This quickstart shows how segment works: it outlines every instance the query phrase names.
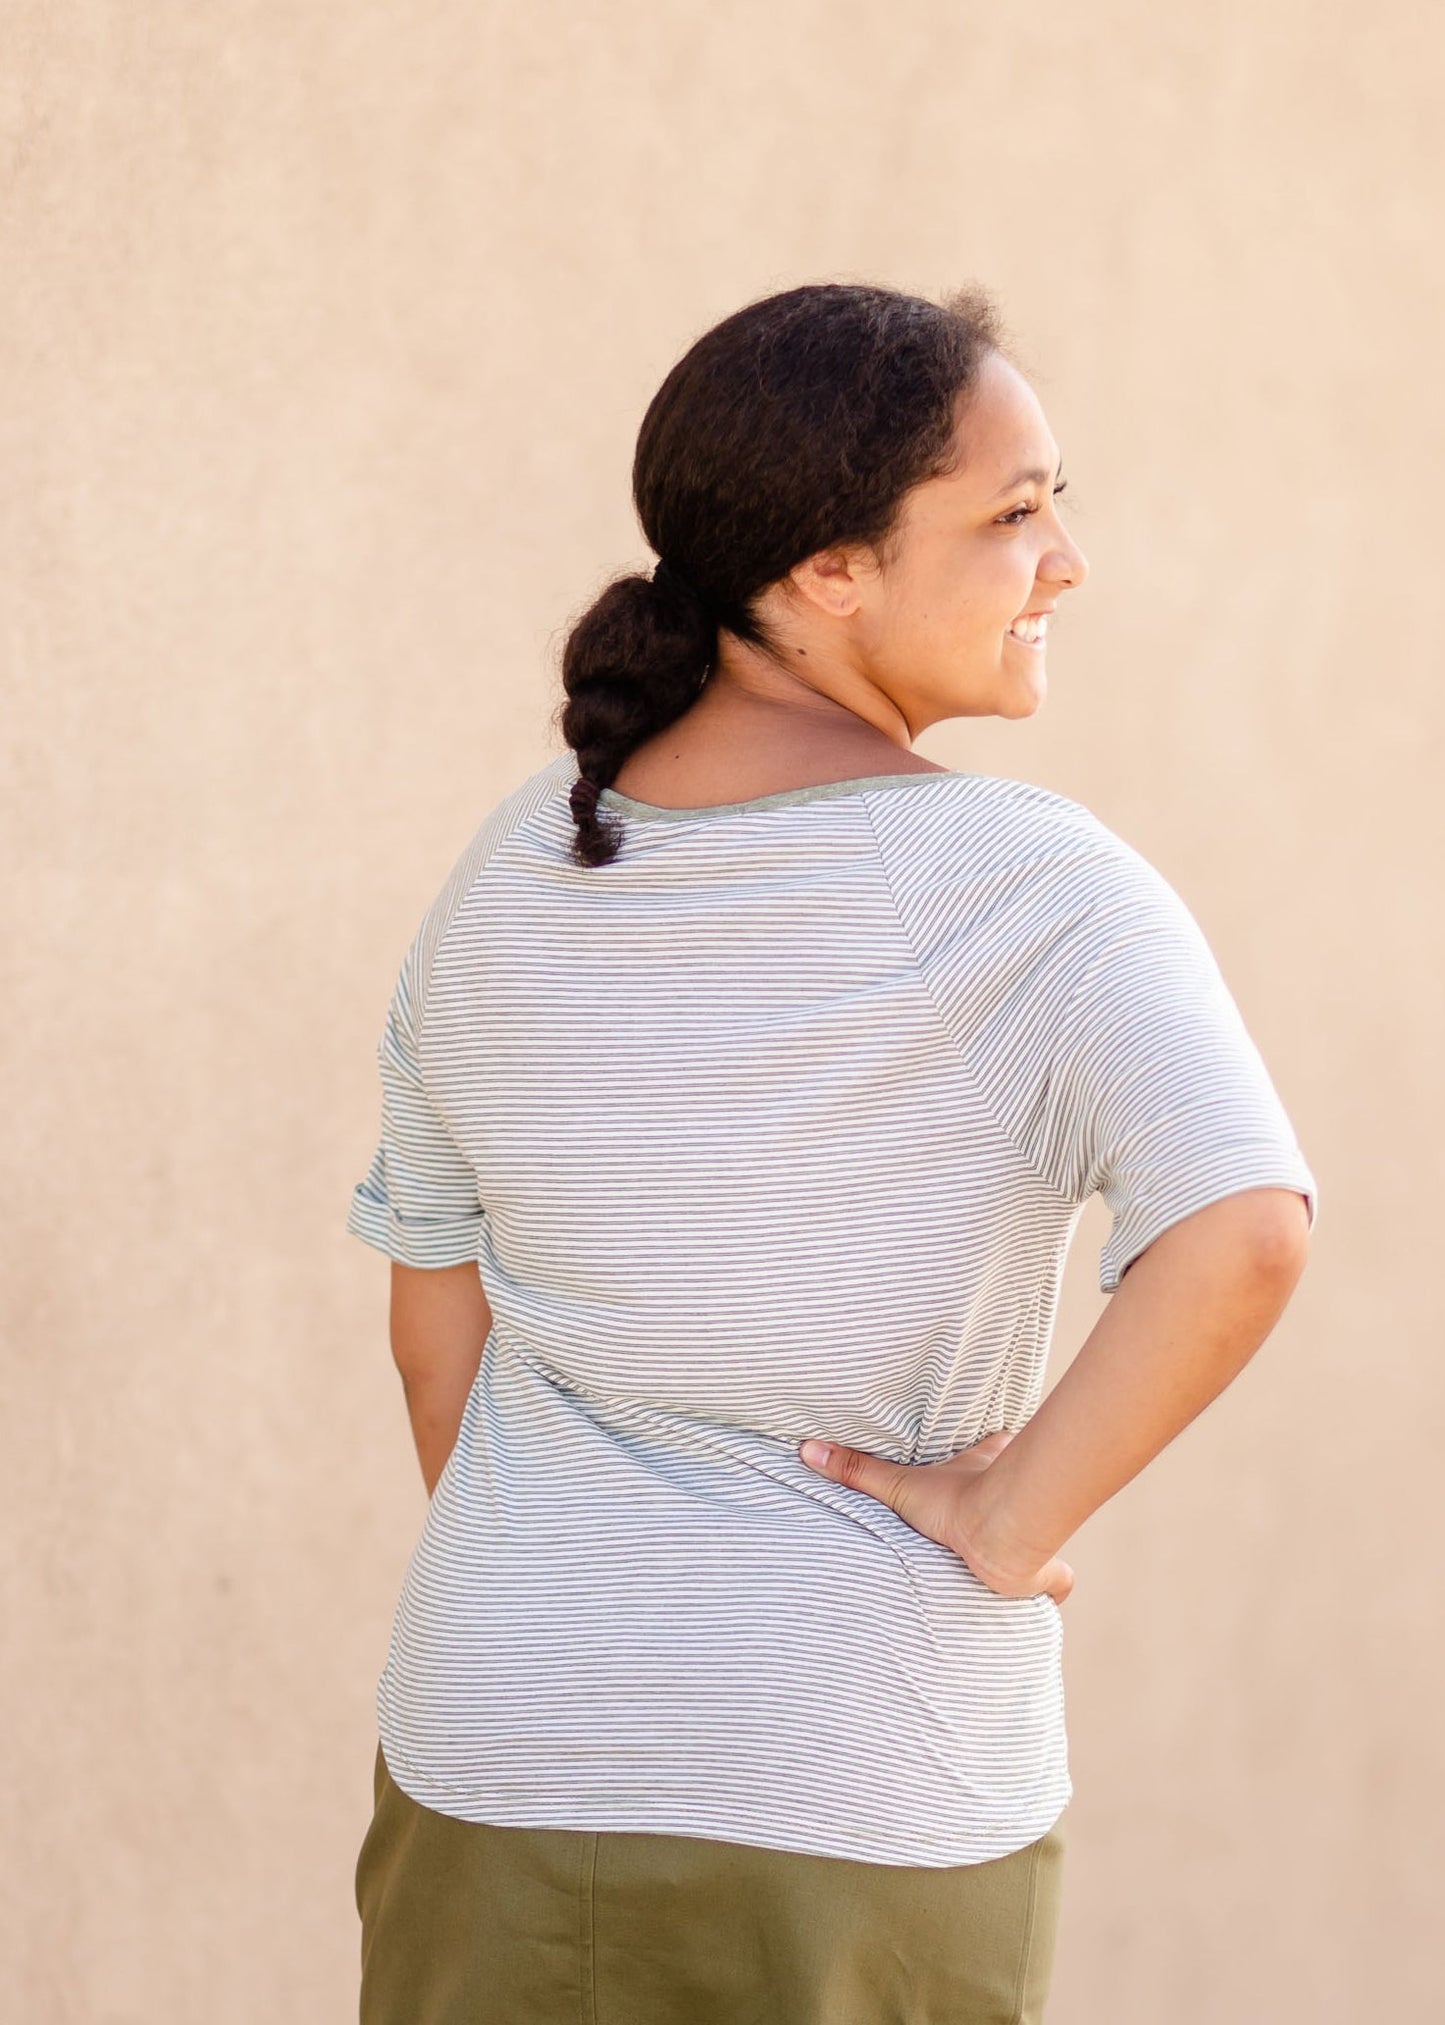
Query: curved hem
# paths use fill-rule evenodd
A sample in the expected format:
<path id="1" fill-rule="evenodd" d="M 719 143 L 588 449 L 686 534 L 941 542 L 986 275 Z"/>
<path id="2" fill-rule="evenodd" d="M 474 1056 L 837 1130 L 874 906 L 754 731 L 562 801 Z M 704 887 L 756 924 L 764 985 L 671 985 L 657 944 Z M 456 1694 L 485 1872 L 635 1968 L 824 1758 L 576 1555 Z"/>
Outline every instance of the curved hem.
<path id="1" fill-rule="evenodd" d="M 543 1819 L 539 1810 L 525 1806 L 520 1813 L 494 1803 L 462 1803 L 488 1806 L 485 1814 L 462 1812 L 454 1795 L 428 1781 L 379 1731 L 379 1744 L 393 1782 L 417 1804 L 460 1821 L 500 1827 L 518 1827 L 574 1833 L 638 1833 L 720 1841 L 792 1854 L 904 1869 L 948 1869 L 996 1860 L 1030 1846 L 1055 1826 L 1073 1797 L 1073 1783 L 1067 1774 L 1040 1809 L 1036 1827 L 1005 1832 L 997 1846 L 923 1856 L 901 1854 L 897 1843 L 836 1847 L 795 1835 L 784 1841 L 751 1816 L 714 1815 L 708 1828 L 668 1815 L 582 1800 L 568 1806 L 566 1819 Z"/>

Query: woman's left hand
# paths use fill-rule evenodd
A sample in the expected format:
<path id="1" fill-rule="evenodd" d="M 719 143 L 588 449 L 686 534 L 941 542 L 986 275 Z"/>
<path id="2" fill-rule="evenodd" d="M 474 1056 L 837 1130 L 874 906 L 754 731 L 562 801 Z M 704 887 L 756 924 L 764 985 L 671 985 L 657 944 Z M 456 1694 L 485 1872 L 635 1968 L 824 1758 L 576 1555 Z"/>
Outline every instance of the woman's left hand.
<path id="1" fill-rule="evenodd" d="M 1014 1430 L 998 1430 L 942 1461 L 930 1464 L 900 1464 L 838 1443 L 804 1442 L 799 1451 L 800 1459 L 821 1474 L 882 1501 L 916 1531 L 952 1550 L 993 1592 L 1011 1598 L 1044 1593 L 1061 1604 L 1075 1585 L 1071 1566 L 1055 1556 L 1035 1569 L 1002 1566 L 991 1560 L 982 1543 L 984 1535 L 981 1481 L 990 1464 L 1014 1436 Z"/>

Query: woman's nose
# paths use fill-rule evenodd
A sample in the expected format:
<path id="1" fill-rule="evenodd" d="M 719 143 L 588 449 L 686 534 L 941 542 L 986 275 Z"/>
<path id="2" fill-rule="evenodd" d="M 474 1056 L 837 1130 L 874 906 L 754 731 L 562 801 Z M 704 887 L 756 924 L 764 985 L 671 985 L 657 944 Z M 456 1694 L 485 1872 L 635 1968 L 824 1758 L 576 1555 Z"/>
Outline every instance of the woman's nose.
<path id="1" fill-rule="evenodd" d="M 1053 581 L 1067 587 L 1079 587 L 1088 575 L 1089 564 L 1081 548 L 1071 540 L 1066 540 L 1064 544 L 1049 556 L 1044 573 Z"/>

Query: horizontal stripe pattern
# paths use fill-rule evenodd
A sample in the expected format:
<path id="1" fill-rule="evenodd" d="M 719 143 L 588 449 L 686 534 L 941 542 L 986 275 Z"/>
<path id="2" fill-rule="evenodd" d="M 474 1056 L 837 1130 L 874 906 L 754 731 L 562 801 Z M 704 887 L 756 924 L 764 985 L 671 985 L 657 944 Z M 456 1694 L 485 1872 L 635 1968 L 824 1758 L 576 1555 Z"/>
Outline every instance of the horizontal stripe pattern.
<path id="1" fill-rule="evenodd" d="M 811 1472 L 795 1452 L 807 1436 L 830 1436 L 903 1462 L 935 1461 L 1030 1416 L 1039 1403 L 1065 1259 L 1083 1204 L 1099 1192 L 1112 1212 L 1098 1277 L 1106 1293 L 1161 1230 L 1210 1201 L 1258 1185 L 1318 1194 L 1283 1107 L 1198 924 L 1160 873 L 1077 802 L 1029 784 L 956 772 L 877 776 L 697 811 L 656 810 L 607 789 L 600 806 L 623 826 L 620 856 L 600 868 L 571 862 L 570 750 L 505 797 L 465 846 L 405 954 L 379 1042 L 382 1132 L 346 1228 L 404 1264 L 477 1263 L 494 1319 L 480 1369 L 402 1584 L 376 1706 L 395 1781 L 423 1804 L 462 1819 L 521 1825 L 682 1833 L 883 1863 L 942 1866 L 1003 1856 L 1044 1834 L 1070 1798 L 1058 1607 L 1046 1598 L 1002 1599 L 880 1503 Z"/>

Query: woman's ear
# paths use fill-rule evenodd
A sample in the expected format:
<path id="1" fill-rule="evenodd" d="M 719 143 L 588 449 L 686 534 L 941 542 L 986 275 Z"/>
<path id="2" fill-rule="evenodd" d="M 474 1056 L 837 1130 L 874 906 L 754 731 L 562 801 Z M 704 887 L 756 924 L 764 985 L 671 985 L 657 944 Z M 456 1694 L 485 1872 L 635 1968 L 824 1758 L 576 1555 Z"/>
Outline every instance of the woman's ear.
<path id="1" fill-rule="evenodd" d="M 866 574 L 876 574 L 876 565 L 863 549 L 849 546 L 821 550 L 796 565 L 788 574 L 788 579 L 800 594 L 829 617 L 848 618 L 859 609 L 863 596 L 863 580 Z"/>

